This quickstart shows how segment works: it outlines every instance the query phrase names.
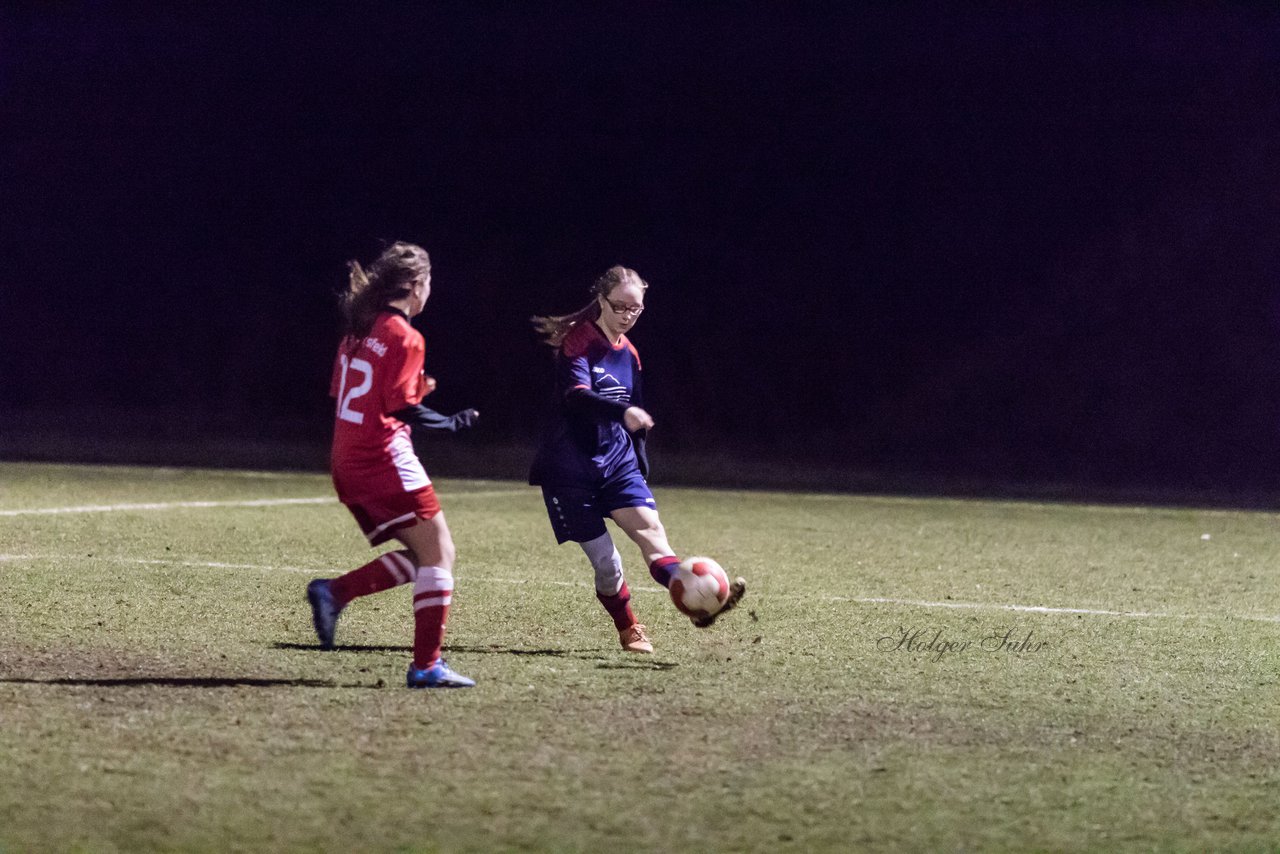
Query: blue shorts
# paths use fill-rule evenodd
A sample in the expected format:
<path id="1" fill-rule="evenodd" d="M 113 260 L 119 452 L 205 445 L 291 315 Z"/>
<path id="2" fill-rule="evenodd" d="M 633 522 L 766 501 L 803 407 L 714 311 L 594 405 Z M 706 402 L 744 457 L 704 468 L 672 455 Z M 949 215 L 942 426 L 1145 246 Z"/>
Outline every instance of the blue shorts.
<path id="1" fill-rule="evenodd" d="M 612 511 L 623 508 L 644 506 L 656 509 L 656 503 L 650 489 L 638 470 L 634 469 L 609 480 L 596 489 L 543 485 L 542 490 L 549 517 L 558 543 L 562 544 L 568 541 L 585 542 L 595 539 L 607 532 L 604 520 Z"/>

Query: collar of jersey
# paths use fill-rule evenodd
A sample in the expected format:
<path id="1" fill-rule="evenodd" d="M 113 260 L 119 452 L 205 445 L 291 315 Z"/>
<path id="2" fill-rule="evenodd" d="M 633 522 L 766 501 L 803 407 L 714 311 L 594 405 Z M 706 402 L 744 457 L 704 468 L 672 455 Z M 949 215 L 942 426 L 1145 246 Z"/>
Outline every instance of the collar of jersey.
<path id="1" fill-rule="evenodd" d="M 596 322 L 592 321 L 591 326 L 603 341 L 615 352 L 623 350 L 627 345 L 627 339 L 624 333 L 619 341 L 616 345 L 609 339 L 607 335 L 599 326 Z"/>

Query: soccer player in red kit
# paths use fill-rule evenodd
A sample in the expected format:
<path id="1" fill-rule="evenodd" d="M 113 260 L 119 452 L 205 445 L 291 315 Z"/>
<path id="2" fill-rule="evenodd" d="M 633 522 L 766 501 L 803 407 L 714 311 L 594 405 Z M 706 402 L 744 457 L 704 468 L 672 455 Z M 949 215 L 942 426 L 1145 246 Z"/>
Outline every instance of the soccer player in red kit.
<path id="1" fill-rule="evenodd" d="M 307 591 L 321 648 L 333 649 L 337 616 L 352 599 L 413 582 L 414 656 L 406 677 L 409 688 L 472 687 L 475 681 L 455 673 L 440 656 L 453 589 L 454 543 L 430 480 L 411 444 L 410 427 L 453 431 L 470 425 L 479 414 L 469 409 L 448 418 L 423 406 L 421 400 L 435 383 L 424 375 L 424 337 L 409 324 L 422 311 L 431 291 L 430 261 L 426 252 L 416 245 L 398 242 L 388 247 L 366 270 L 352 260 L 348 287 L 340 299 L 346 332 L 336 357 L 330 392 L 336 403 L 331 469 L 339 499 L 349 509 L 373 547 L 394 538 L 405 546 L 337 578 L 312 580 Z"/>

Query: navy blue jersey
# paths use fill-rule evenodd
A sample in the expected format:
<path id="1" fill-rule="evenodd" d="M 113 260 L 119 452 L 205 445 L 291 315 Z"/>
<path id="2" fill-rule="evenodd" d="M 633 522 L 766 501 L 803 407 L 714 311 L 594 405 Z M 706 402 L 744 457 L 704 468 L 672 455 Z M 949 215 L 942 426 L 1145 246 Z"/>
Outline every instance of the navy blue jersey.
<path id="1" fill-rule="evenodd" d="M 570 486 L 591 489 L 620 473 L 639 467 L 635 447 L 622 422 L 625 410 L 631 405 L 642 406 L 640 395 L 641 366 L 637 352 L 624 335 L 618 345 L 613 345 L 595 323 L 580 323 L 569 332 L 556 354 L 555 375 L 556 406 L 553 422 L 544 436 L 531 470 L 530 483 L 535 485 Z"/>

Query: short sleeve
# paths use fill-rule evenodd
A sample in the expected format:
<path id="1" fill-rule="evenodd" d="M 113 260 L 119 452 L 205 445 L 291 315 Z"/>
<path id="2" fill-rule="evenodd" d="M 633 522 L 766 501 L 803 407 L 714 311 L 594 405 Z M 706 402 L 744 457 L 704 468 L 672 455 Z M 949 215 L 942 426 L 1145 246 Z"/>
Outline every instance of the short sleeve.
<path id="1" fill-rule="evenodd" d="M 556 362 L 557 384 L 563 394 L 575 388 L 593 389 L 593 384 L 589 356 L 595 341 L 594 326 L 580 326 L 571 330 L 561 345 Z"/>
<path id="2" fill-rule="evenodd" d="M 592 381 L 589 363 L 586 354 L 570 355 L 562 351 L 556 365 L 558 386 L 564 392 L 577 388 L 592 389 Z"/>
<path id="3" fill-rule="evenodd" d="M 425 347 L 421 335 L 406 336 L 398 346 L 388 352 L 385 363 L 385 384 L 383 388 L 382 413 L 387 414 L 392 413 L 421 402 L 425 392 L 423 370 Z"/>

